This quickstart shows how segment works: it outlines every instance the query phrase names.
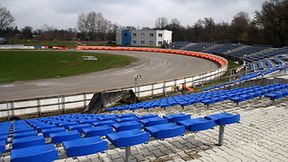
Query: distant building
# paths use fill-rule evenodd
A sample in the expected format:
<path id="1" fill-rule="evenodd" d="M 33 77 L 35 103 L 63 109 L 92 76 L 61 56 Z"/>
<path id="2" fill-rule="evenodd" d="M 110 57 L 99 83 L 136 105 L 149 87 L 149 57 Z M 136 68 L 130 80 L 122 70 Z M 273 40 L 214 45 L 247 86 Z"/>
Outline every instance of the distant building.
<path id="1" fill-rule="evenodd" d="M 172 31 L 166 30 L 119 30 L 116 34 L 116 43 L 117 45 L 126 46 L 145 46 L 158 47 L 163 45 L 164 43 L 165 42 L 169 44 L 172 43 Z"/>

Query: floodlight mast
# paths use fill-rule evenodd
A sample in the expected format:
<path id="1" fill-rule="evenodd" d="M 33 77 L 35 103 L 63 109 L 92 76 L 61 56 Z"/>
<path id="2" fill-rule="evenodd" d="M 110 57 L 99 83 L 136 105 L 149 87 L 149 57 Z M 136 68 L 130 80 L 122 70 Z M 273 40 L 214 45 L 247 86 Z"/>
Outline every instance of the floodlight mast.
<path id="1" fill-rule="evenodd" d="M 135 75 L 134 76 L 134 92 L 137 97 L 139 97 L 139 87 L 138 89 L 137 91 L 138 84 L 138 80 L 141 80 L 142 79 L 142 75 L 138 74 L 137 74 Z M 136 103 L 136 100 L 135 101 Z"/>

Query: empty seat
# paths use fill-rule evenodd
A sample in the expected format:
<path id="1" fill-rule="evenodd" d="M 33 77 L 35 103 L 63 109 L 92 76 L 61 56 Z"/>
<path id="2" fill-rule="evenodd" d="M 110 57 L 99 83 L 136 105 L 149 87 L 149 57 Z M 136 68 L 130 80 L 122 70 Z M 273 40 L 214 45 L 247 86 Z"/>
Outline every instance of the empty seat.
<path id="1" fill-rule="evenodd" d="M 56 126 L 65 127 L 67 130 L 68 128 L 68 126 L 76 125 L 80 124 L 76 122 L 62 122 L 55 125 L 58 125 Z"/>
<path id="2" fill-rule="evenodd" d="M 123 131 L 109 134 L 108 133 L 107 138 L 114 146 L 119 147 L 127 147 L 136 145 L 148 142 L 149 140 L 149 134 L 146 132 L 144 132 L 139 129 L 135 129 L 133 130 Z"/>
<path id="3" fill-rule="evenodd" d="M 66 151 L 67 155 L 67 157 L 71 157 L 82 156 L 86 155 L 93 154 L 104 151 L 108 149 L 108 142 L 103 140 L 98 136 L 94 137 L 86 138 L 82 138 L 63 142 L 63 146 Z"/>
<path id="4" fill-rule="evenodd" d="M 144 114 L 146 115 L 138 116 L 138 117 L 140 120 L 150 118 L 158 117 L 158 115 L 154 114 Z"/>
<path id="5" fill-rule="evenodd" d="M 53 144 L 48 144 L 50 145 L 45 145 L 28 147 L 20 149 L 12 149 L 11 154 L 11 162 L 50 162 L 54 160 L 58 159 L 58 153 Z"/>
<path id="6" fill-rule="evenodd" d="M 110 133 L 113 133 L 113 129 L 112 126 L 108 126 L 106 125 L 104 126 L 100 126 L 89 128 L 82 129 L 82 133 L 84 133 L 87 137 L 100 136 L 104 136 Z"/>
<path id="7" fill-rule="evenodd" d="M 89 124 L 78 124 L 80 125 L 76 125 L 68 126 L 69 131 L 70 130 L 77 130 L 78 132 L 82 132 L 80 131 L 84 128 L 88 128 L 93 127 Z"/>
<path id="8" fill-rule="evenodd" d="M 140 120 L 136 117 L 134 116 L 130 116 L 132 117 L 129 117 L 119 118 L 115 120 L 120 123 L 123 122 L 136 121 Z"/>
<path id="9" fill-rule="evenodd" d="M 193 132 L 196 132 L 209 129 L 213 128 L 215 124 L 216 123 L 212 120 L 207 119 L 203 118 L 194 118 L 196 119 L 191 119 L 179 121 L 177 122 L 180 126 L 181 125 L 185 126 L 186 129 Z"/>
<path id="10" fill-rule="evenodd" d="M 17 149 L 21 148 L 34 146 L 39 145 L 43 145 L 45 144 L 45 140 L 44 140 L 43 136 L 31 136 L 22 138 L 14 139 L 12 143 L 12 147 L 13 149 Z"/>
<path id="11" fill-rule="evenodd" d="M 42 132 L 44 137 L 49 137 L 50 134 L 60 132 L 64 132 L 65 130 L 65 128 L 61 127 L 55 127 L 57 128 L 43 129 Z"/>
<path id="12" fill-rule="evenodd" d="M 152 136 L 158 139 L 162 139 L 174 137 L 181 135 L 183 135 L 185 131 L 185 127 L 183 126 L 179 126 L 173 123 L 169 123 L 167 124 L 163 124 L 149 127 L 145 127 L 145 131 L 149 132 L 151 136 Z"/>
<path id="13" fill-rule="evenodd" d="M 29 132 L 15 133 L 13 135 L 13 139 L 26 137 L 33 136 L 38 136 L 38 133 L 35 131 L 29 131 Z"/>
<path id="14" fill-rule="evenodd" d="M 37 126 L 36 128 L 39 133 L 43 131 L 42 130 L 46 129 L 57 128 L 56 126 L 52 125 L 40 125 L 42 126 Z"/>
<path id="15" fill-rule="evenodd" d="M 144 119 L 140 121 L 145 127 L 157 125 L 162 124 L 168 123 L 168 119 L 166 119 L 159 117 L 153 117 L 155 118 L 150 118 Z"/>
<path id="16" fill-rule="evenodd" d="M 111 126 L 116 123 L 114 120 L 108 120 L 104 121 L 97 122 L 91 123 L 95 126 L 105 126 L 103 125 Z"/>
<path id="17" fill-rule="evenodd" d="M 133 117 L 137 117 L 135 114 L 131 113 L 127 114 L 119 114 L 118 117 L 120 118 Z"/>
<path id="18" fill-rule="evenodd" d="M 233 115 L 233 114 L 228 113 L 224 112 L 224 113 L 215 114 L 207 116 L 204 118 L 207 119 L 214 120 L 217 125 L 225 125 L 229 124 L 238 123 L 240 120 L 240 114 Z"/>
<path id="19" fill-rule="evenodd" d="M 6 140 L 0 140 L 0 156 L 4 151 L 5 153 Z"/>
<path id="20" fill-rule="evenodd" d="M 113 127 L 118 131 L 122 131 L 136 129 L 140 129 L 142 128 L 142 124 L 136 121 L 132 121 L 130 122 L 125 122 L 113 124 Z"/>
<path id="21" fill-rule="evenodd" d="M 180 114 L 173 114 L 165 116 L 163 117 L 166 118 L 170 121 L 168 122 L 174 122 L 175 123 L 179 121 L 184 120 L 191 119 L 191 116 L 188 114 L 178 113 Z"/>
<path id="22" fill-rule="evenodd" d="M 80 133 L 78 131 L 74 130 L 75 131 L 67 131 L 55 133 L 50 134 L 50 136 L 52 140 L 53 143 L 56 144 L 64 142 L 62 141 L 67 141 L 75 139 L 80 138 Z"/>

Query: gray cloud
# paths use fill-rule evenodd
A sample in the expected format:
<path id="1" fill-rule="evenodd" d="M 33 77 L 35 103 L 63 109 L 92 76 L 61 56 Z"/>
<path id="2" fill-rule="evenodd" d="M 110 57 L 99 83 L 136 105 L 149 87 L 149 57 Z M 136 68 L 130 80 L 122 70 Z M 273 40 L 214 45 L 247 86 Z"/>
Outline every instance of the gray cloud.
<path id="1" fill-rule="evenodd" d="M 206 17 L 213 17 L 217 23 L 223 21 L 230 22 L 233 17 L 237 12 L 244 11 L 248 12 L 252 19 L 254 15 L 255 10 L 260 10 L 262 3 L 266 0 L 156 0 L 158 1 L 152 0 L 24 0 L 1 0 L 0 5 L 9 9 L 16 20 L 15 24 L 21 27 L 30 25 L 34 28 L 41 28 L 45 24 L 59 28 L 66 28 L 70 27 L 75 28 L 78 15 L 81 13 L 86 13 L 91 11 L 102 12 L 103 15 L 111 21 L 125 26 L 130 25 L 142 27 L 146 26 L 150 27 L 154 27 L 155 18 L 163 16 L 169 18 L 167 19 L 176 18 L 184 25 L 190 25 L 197 21 L 198 19 Z"/>

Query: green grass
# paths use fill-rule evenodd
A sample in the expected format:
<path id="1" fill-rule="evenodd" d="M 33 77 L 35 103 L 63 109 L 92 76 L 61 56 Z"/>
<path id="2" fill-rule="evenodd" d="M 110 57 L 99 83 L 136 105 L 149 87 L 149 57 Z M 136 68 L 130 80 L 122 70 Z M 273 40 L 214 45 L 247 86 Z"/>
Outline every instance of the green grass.
<path id="1" fill-rule="evenodd" d="M 13 39 L 9 39 L 7 43 L 8 44 L 21 44 L 29 46 L 65 46 L 69 48 L 74 48 L 78 46 L 78 44 L 74 41 L 47 41 L 33 40 L 29 40 Z"/>
<path id="2" fill-rule="evenodd" d="M 71 51 L 19 51 L 10 51 L 0 51 L 0 83 L 6 83 L 15 81 L 26 80 L 32 80 L 50 78 L 55 78 L 76 75 L 99 71 L 108 69 L 113 68 L 117 68 L 127 66 L 136 60 L 132 57 L 115 55 L 107 54 L 87 53 Z M 82 60 L 81 56 L 94 56 L 99 60 L 95 61 L 86 61 Z"/>

